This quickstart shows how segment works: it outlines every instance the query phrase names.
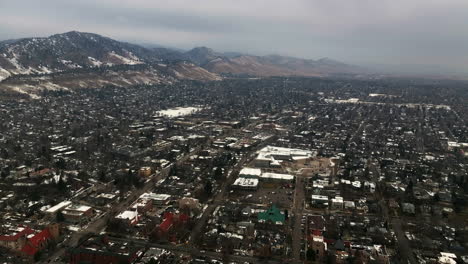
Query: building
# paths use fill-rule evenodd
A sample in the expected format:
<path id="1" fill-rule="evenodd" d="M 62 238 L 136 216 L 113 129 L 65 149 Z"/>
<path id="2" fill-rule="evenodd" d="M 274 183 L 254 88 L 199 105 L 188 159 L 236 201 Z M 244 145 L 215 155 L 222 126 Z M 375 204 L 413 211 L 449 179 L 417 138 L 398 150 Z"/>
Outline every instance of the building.
<path id="1" fill-rule="evenodd" d="M 131 210 L 141 212 L 139 213 L 143 213 L 149 211 L 153 208 L 152 204 L 152 200 L 147 198 L 140 198 L 131 205 Z"/>
<path id="2" fill-rule="evenodd" d="M 327 244 L 324 239 L 321 232 L 317 230 L 313 232 L 309 239 L 309 247 L 315 254 L 315 260 L 318 261 L 322 262 L 326 258 L 327 254 Z"/>
<path id="3" fill-rule="evenodd" d="M 141 177 L 149 177 L 152 173 L 151 167 L 143 167 L 139 169 L 138 174 Z"/>
<path id="4" fill-rule="evenodd" d="M 110 240 L 104 236 L 92 236 L 80 244 L 76 247 L 67 250 L 70 264 L 77 264 L 81 263 L 98 264 L 133 263 L 136 259 L 136 258 L 142 254 L 142 248 L 130 243 Z"/>
<path id="5" fill-rule="evenodd" d="M 4 234 L 0 236 L 0 246 L 16 251 L 18 251 L 22 249 L 22 248 L 25 244 L 28 236 L 34 233 L 34 230 L 33 230 L 28 227 L 22 226 L 17 226 L 19 227 L 11 228 L 5 230 Z"/>
<path id="6" fill-rule="evenodd" d="M 188 197 L 184 197 L 179 200 L 179 208 L 183 209 L 185 208 L 191 210 L 197 209 L 200 208 L 200 204 L 198 199 Z"/>
<path id="7" fill-rule="evenodd" d="M 49 215 L 51 217 L 55 217 L 57 213 L 57 212 L 61 211 L 65 208 L 71 205 L 73 203 L 70 201 L 62 201 L 56 205 L 52 207 L 51 207 L 44 212 Z"/>
<path id="8" fill-rule="evenodd" d="M 163 220 L 153 233 L 153 237 L 154 237 L 158 240 L 165 240 L 173 242 L 177 241 L 177 230 L 181 227 L 186 226 L 190 220 L 189 216 L 183 213 L 179 214 L 175 214 L 170 212 L 164 212 Z"/>
<path id="9" fill-rule="evenodd" d="M 271 173 L 265 172 L 267 173 L 262 173 L 260 176 L 260 180 L 264 182 L 274 182 L 289 183 L 293 183 L 294 181 L 294 177 L 293 175 L 285 174 Z"/>
<path id="10" fill-rule="evenodd" d="M 285 214 L 281 213 L 281 211 L 274 205 L 273 204 L 270 208 L 263 212 L 258 213 L 258 222 L 261 223 L 270 223 L 270 222 L 276 225 L 283 225 L 285 221 Z"/>
<path id="11" fill-rule="evenodd" d="M 343 197 L 337 196 L 335 198 L 331 199 L 331 207 L 332 209 L 341 210 L 343 209 L 344 203 Z"/>
<path id="12" fill-rule="evenodd" d="M 261 169 L 255 168 L 244 168 L 240 171 L 239 176 L 239 177 L 248 178 L 259 178 L 262 172 L 261 173 Z"/>
<path id="13" fill-rule="evenodd" d="M 143 199 L 151 200 L 153 205 L 164 205 L 170 202 L 171 195 L 165 194 L 147 193 L 145 193 L 141 195 L 140 198 Z"/>
<path id="14" fill-rule="evenodd" d="M 115 217 L 115 219 L 124 223 L 130 226 L 133 226 L 137 224 L 139 219 L 138 215 L 138 211 L 131 211 L 127 210 L 120 213 L 120 214 Z"/>
<path id="15" fill-rule="evenodd" d="M 84 205 L 72 204 L 62 210 L 63 216 L 64 216 L 66 221 L 73 223 L 79 223 L 92 217 L 93 215 L 93 211 L 92 207 Z"/>
<path id="16" fill-rule="evenodd" d="M 256 167 L 269 167 L 273 164 L 277 168 L 279 161 L 289 161 L 309 158 L 315 156 L 315 153 L 311 151 L 297 149 L 278 147 L 271 146 L 267 146 L 257 152 L 258 154 L 254 162 Z"/>
<path id="17" fill-rule="evenodd" d="M 244 190 L 257 190 L 258 186 L 259 180 L 254 178 L 245 178 L 241 177 L 236 179 L 232 186 L 237 189 Z"/>
<path id="18" fill-rule="evenodd" d="M 0 236 L 0 245 L 11 250 L 30 257 L 34 257 L 37 253 L 45 248 L 51 241 L 55 241 L 60 236 L 58 224 L 52 224 L 40 231 L 34 230 L 26 226 L 20 226 L 16 228 L 8 230 L 7 234 Z"/>
<path id="19" fill-rule="evenodd" d="M 312 206 L 317 207 L 328 207 L 328 202 L 329 200 L 327 196 L 321 195 L 313 195 L 312 194 L 311 199 Z"/>
<path id="20" fill-rule="evenodd" d="M 25 245 L 20 251 L 30 257 L 34 257 L 38 252 L 46 248 L 49 243 L 58 239 L 60 233 L 58 224 L 54 224 L 47 227 L 41 231 L 33 235 L 29 235 Z"/>

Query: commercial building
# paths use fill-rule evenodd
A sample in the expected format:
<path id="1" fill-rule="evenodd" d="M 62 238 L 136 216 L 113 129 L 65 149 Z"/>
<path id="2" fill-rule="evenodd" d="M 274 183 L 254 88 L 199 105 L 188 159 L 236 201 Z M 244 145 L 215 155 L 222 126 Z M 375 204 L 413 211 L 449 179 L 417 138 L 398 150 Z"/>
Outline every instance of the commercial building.
<path id="1" fill-rule="evenodd" d="M 233 184 L 233 188 L 245 190 L 256 190 L 258 187 L 259 180 L 254 178 L 247 178 L 239 177 L 241 178 L 237 178 Z"/>

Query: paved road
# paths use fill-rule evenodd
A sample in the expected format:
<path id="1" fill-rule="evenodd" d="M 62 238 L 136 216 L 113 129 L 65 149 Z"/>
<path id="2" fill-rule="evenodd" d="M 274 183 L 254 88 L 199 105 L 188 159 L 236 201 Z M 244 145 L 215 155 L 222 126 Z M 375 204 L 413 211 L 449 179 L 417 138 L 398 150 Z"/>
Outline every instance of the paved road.
<path id="1" fill-rule="evenodd" d="M 302 232 L 301 224 L 301 220 L 303 215 L 303 207 L 305 198 L 304 193 L 304 177 L 296 176 L 295 194 L 293 206 L 292 211 L 294 215 L 294 220 L 292 232 L 292 248 L 293 258 L 298 261 L 300 261 L 301 240 L 305 239 Z"/>
<path id="2" fill-rule="evenodd" d="M 404 234 L 401 224 L 401 219 L 397 218 L 393 218 L 395 219 L 392 219 L 392 226 L 398 241 L 398 247 L 400 256 L 403 260 L 407 260 L 409 263 L 413 264 L 417 264 L 419 263 L 416 259 L 412 249 L 408 240 Z"/>

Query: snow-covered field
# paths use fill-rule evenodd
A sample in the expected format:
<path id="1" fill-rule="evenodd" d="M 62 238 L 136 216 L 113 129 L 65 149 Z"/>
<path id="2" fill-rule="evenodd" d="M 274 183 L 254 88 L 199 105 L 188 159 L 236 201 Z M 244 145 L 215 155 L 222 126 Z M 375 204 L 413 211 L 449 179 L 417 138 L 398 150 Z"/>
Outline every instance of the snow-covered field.
<path id="1" fill-rule="evenodd" d="M 177 108 L 166 109 L 168 110 L 163 110 L 156 112 L 156 116 L 165 116 L 171 118 L 185 116 L 192 114 L 203 109 L 204 108 L 198 107 L 175 107 Z"/>

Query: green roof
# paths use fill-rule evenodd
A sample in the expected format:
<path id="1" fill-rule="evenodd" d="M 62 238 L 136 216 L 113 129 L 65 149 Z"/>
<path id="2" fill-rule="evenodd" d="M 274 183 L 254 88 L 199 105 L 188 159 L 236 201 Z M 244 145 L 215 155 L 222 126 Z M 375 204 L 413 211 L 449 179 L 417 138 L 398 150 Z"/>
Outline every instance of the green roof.
<path id="1" fill-rule="evenodd" d="M 279 222 L 284 223 L 285 221 L 285 215 L 274 205 L 272 205 L 272 207 L 268 209 L 268 210 L 264 212 L 260 212 L 258 215 L 258 220 L 268 221 L 269 220 L 273 222 L 274 223 Z"/>

